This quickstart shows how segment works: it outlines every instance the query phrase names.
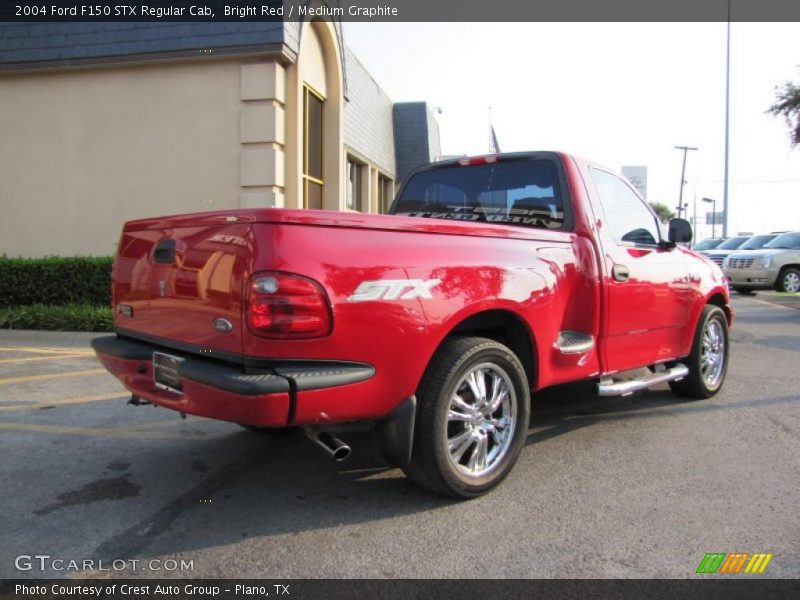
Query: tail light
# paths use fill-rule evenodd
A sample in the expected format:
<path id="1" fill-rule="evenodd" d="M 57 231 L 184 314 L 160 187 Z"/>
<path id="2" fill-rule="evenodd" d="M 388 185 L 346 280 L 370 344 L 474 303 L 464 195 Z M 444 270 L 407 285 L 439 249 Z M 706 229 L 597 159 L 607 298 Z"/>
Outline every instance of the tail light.
<path id="1" fill-rule="evenodd" d="M 246 313 L 247 322 L 251 331 L 259 336 L 282 339 L 297 339 L 323 337 L 330 333 L 332 324 L 330 305 L 326 294 L 321 285 L 312 279 L 292 274 L 280 272 L 260 272 L 253 275 L 249 280 Z"/>
<path id="2" fill-rule="evenodd" d="M 499 157 L 495 155 L 483 155 L 485 156 L 470 157 L 461 159 L 457 162 L 461 166 L 474 166 L 488 164 L 493 164 L 498 162 Z"/>

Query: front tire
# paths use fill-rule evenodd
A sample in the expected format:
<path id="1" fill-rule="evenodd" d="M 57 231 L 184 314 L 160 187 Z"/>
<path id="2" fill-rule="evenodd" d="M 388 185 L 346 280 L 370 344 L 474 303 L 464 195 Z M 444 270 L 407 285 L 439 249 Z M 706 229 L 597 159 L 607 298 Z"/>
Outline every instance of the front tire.
<path id="1" fill-rule="evenodd" d="M 415 436 L 410 465 L 404 470 L 413 481 L 437 493 L 459 498 L 472 498 L 487 492 L 501 482 L 510 471 L 519 456 L 526 438 L 530 411 L 530 390 L 525 372 L 518 358 L 508 347 L 489 339 L 476 337 L 455 337 L 446 340 L 429 365 L 417 393 L 418 405 Z"/>
<path id="2" fill-rule="evenodd" d="M 800 292 L 800 270 L 792 267 L 783 270 L 780 275 L 778 281 L 778 291 L 789 293 L 795 293 Z"/>
<path id="3" fill-rule="evenodd" d="M 723 310 L 716 305 L 706 305 L 701 314 L 696 330 L 691 353 L 685 362 L 689 369 L 689 374 L 682 380 L 669 382 L 671 389 L 676 393 L 683 396 L 698 399 L 710 398 L 720 390 L 725 380 L 729 359 L 729 343 L 727 318 Z"/>

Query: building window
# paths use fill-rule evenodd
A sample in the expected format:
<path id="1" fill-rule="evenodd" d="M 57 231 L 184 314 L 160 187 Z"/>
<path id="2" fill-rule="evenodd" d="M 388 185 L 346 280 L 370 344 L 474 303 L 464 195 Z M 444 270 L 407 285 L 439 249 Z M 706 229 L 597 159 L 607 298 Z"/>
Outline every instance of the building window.
<path id="1" fill-rule="evenodd" d="M 362 211 L 362 179 L 365 169 L 364 165 L 357 162 L 351 157 L 347 157 L 347 181 L 346 208 L 350 210 Z"/>
<path id="2" fill-rule="evenodd" d="M 323 207 L 323 123 L 324 98 L 308 86 L 303 86 L 303 107 L 304 127 L 303 150 L 303 195 L 305 208 L 319 209 Z"/>
<path id="3" fill-rule="evenodd" d="M 377 189 L 378 196 L 378 212 L 382 214 L 387 214 L 393 199 L 392 180 L 382 175 L 378 175 L 378 191 Z"/>

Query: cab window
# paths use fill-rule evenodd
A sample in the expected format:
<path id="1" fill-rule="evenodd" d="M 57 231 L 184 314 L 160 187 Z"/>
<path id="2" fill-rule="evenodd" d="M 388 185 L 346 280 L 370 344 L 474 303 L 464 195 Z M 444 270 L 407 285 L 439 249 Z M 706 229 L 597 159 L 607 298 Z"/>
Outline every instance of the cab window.
<path id="1" fill-rule="evenodd" d="M 605 224 L 616 242 L 625 245 L 629 244 L 640 245 L 657 245 L 660 239 L 657 218 L 640 197 L 621 178 L 600 169 L 591 168 L 591 175 L 596 188 L 599 194 L 606 218 Z"/>
<path id="2" fill-rule="evenodd" d="M 547 159 L 493 159 L 470 164 L 455 163 L 422 170 L 412 175 L 399 194 L 390 214 L 476 222 L 480 221 L 548 229 L 570 229 L 571 225 L 567 199 L 562 191 L 556 163 Z"/>

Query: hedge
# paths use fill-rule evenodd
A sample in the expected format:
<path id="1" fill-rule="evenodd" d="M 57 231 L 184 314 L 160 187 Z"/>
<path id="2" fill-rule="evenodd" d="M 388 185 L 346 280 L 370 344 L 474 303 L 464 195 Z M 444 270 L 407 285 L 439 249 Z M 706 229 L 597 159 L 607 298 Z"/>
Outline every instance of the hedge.
<path id="1" fill-rule="evenodd" d="M 113 261 L 113 257 L 63 257 L 29 258 L 8 258 L 3 255 L 0 259 L 0 307 L 6 307 L 26 305 L 87 305 L 107 307 L 111 305 L 110 292 L 111 269 Z"/>
<path id="2" fill-rule="evenodd" d="M 58 331 L 87 331 L 104 332 L 113 331 L 113 312 L 110 306 L 101 307 L 83 304 L 64 306 L 51 306 L 40 304 L 0 308 L 0 328 L 45 330 Z"/>

